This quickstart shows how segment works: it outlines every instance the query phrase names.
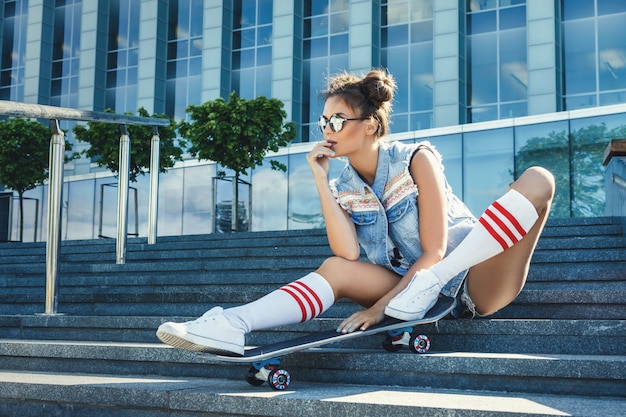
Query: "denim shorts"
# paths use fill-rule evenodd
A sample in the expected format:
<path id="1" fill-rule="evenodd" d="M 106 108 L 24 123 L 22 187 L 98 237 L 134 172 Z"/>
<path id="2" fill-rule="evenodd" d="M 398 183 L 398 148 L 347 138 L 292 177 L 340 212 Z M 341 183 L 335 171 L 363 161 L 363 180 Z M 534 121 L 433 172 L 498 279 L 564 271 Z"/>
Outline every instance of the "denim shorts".
<path id="1" fill-rule="evenodd" d="M 462 289 L 457 293 L 456 298 L 456 304 L 454 308 L 450 314 L 453 318 L 458 319 L 466 319 L 483 318 L 487 315 L 482 315 L 476 311 L 476 307 L 475 304 L 469 295 L 467 281 L 467 276 L 461 285 L 462 285 Z"/>

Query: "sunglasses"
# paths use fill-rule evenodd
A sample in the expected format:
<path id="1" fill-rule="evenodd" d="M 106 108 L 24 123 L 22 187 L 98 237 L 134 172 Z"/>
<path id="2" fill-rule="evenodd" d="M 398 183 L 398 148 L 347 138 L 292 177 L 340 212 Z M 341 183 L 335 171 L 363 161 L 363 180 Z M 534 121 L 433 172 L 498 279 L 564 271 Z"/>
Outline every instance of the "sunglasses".
<path id="1" fill-rule="evenodd" d="M 369 119 L 367 118 L 349 118 L 343 117 L 338 114 L 334 114 L 327 118 L 323 115 L 321 115 L 318 121 L 318 125 L 323 133 L 327 125 L 330 125 L 331 130 L 334 132 L 339 132 L 342 130 L 344 122 L 352 120 L 357 120 L 361 121 Z"/>

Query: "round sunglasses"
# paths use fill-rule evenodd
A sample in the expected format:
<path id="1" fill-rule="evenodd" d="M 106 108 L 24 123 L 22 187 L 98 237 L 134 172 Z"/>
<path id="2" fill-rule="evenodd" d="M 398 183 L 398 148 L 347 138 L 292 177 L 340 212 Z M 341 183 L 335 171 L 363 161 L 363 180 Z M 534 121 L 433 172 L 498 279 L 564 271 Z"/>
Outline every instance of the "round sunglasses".
<path id="1" fill-rule="evenodd" d="M 369 119 L 367 118 L 349 118 L 343 117 L 338 114 L 334 114 L 327 118 L 323 115 L 321 115 L 318 121 L 318 125 L 323 133 L 327 125 L 330 125 L 331 130 L 334 132 L 338 132 L 342 130 L 344 122 L 352 120 L 357 120 L 361 121 Z"/>

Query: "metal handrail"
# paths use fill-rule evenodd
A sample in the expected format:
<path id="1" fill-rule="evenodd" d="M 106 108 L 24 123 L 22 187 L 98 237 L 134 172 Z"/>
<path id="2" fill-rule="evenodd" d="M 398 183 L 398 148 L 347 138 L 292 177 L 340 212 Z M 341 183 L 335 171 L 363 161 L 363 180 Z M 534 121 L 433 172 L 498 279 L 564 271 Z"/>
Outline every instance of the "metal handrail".
<path id="1" fill-rule="evenodd" d="M 116 257 L 116 263 L 121 264 L 125 263 L 128 204 L 130 141 L 125 125 L 146 125 L 153 126 L 149 205 L 149 212 L 153 218 L 149 225 L 148 236 L 148 243 L 156 243 L 156 221 L 154 217 L 156 213 L 159 168 L 158 163 L 159 136 L 157 126 L 169 126 L 170 120 L 162 118 L 134 116 L 42 105 L 0 100 L 0 116 L 43 119 L 49 120 L 51 131 L 48 188 L 48 221 L 46 247 L 46 280 L 45 315 L 56 315 L 58 303 L 58 269 L 60 240 L 62 191 L 65 148 L 64 132 L 59 128 L 59 120 L 111 123 L 120 125 L 120 149 Z M 154 159 L 155 148 L 157 155 Z"/>

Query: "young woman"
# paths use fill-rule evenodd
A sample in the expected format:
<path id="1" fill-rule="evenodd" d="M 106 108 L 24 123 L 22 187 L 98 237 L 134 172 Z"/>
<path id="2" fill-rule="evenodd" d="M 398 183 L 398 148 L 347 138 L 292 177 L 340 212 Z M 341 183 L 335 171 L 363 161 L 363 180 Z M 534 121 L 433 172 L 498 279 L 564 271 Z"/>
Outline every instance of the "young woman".
<path id="1" fill-rule="evenodd" d="M 435 303 L 440 293 L 457 298 L 454 317 L 487 316 L 506 306 L 519 294 L 526 280 L 530 259 L 547 218 L 555 189 L 553 176 L 544 168 L 534 167 L 524 172 L 503 196 L 491 204 L 477 221 L 452 191 L 445 178 L 440 156 L 428 142 L 409 145 L 384 140 L 388 133 L 391 104 L 396 85 L 391 75 L 382 70 L 373 70 L 363 77 L 343 73 L 331 79 L 324 94 L 325 104 L 319 124 L 325 139 L 316 144 L 307 157 L 319 195 L 330 246 L 334 254 L 315 271 L 249 304 L 227 309 L 215 307 L 196 320 L 184 323 L 163 323 L 156 334 L 165 343 L 187 350 L 236 355 L 244 354 L 245 334 L 255 330 L 310 320 L 322 314 L 338 299 L 346 297 L 366 308 L 343 320 L 337 331 L 345 333 L 367 328 L 383 320 L 385 315 L 405 320 L 420 319 Z M 329 158 L 347 157 L 349 162 L 338 178 L 329 182 Z M 361 247 L 366 252 L 368 262 L 359 261 Z M 281 312 L 277 314 L 274 305 L 281 305 Z"/>

